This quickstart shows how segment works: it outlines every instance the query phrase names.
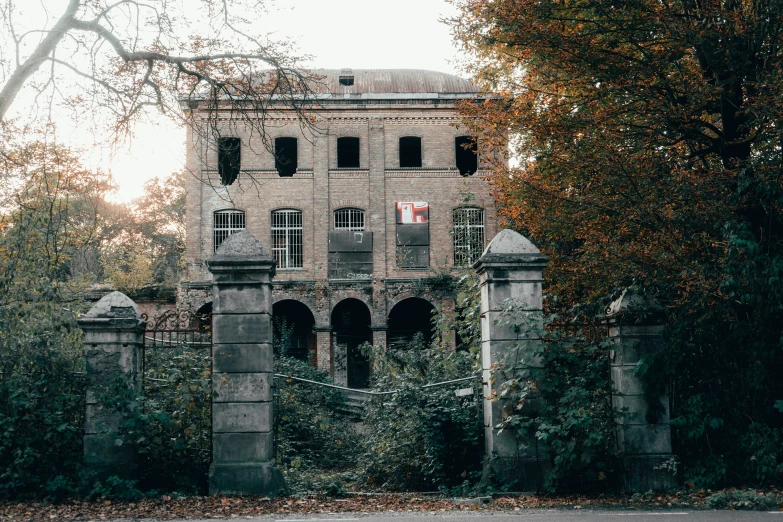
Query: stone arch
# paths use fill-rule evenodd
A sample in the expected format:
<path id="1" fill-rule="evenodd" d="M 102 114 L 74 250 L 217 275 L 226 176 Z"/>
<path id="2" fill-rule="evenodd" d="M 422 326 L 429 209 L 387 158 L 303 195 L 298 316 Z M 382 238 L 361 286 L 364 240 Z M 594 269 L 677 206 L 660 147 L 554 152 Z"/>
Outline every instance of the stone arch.
<path id="1" fill-rule="evenodd" d="M 341 300 L 333 306 L 330 315 L 330 320 L 332 328 L 334 367 L 334 380 L 336 384 L 340 384 L 355 388 L 365 388 L 369 385 L 370 365 L 366 356 L 361 353 L 360 347 L 366 343 L 372 343 L 372 332 L 371 328 L 372 318 L 370 306 L 363 300 L 352 297 L 348 297 Z"/>
<path id="2" fill-rule="evenodd" d="M 432 322 L 433 311 L 439 314 L 439 309 L 430 301 L 420 296 L 411 296 L 398 300 L 389 310 L 387 336 L 387 345 L 391 347 L 396 345 L 400 347 L 412 341 L 417 334 L 421 334 L 424 339 L 425 346 L 429 345 L 436 336 Z"/>
<path id="3" fill-rule="evenodd" d="M 332 314 L 335 308 L 339 303 L 348 299 L 355 299 L 362 302 L 368 309 L 372 315 L 373 306 L 368 296 L 362 292 L 354 290 L 340 290 L 334 293 L 337 295 L 335 297 L 333 293 L 333 298 L 330 303 L 329 312 L 329 320 L 331 321 Z"/>
<path id="4" fill-rule="evenodd" d="M 276 349 L 291 357 L 314 364 L 316 355 L 316 336 L 315 332 L 316 318 L 309 306 L 297 299 L 282 298 L 277 300 L 273 303 L 272 310 Z"/>
<path id="5" fill-rule="evenodd" d="M 401 292 L 387 302 L 387 309 L 389 314 L 393 308 L 402 301 L 413 298 L 418 298 L 426 301 L 439 312 L 441 311 L 441 303 L 439 299 L 434 299 L 430 293 L 426 292 Z"/>

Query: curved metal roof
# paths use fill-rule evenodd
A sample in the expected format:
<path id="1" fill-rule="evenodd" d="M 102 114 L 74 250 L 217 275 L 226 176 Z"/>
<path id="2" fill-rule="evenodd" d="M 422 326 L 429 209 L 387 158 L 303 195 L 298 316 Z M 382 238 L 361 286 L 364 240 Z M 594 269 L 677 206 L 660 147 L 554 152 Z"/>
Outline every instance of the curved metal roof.
<path id="1" fill-rule="evenodd" d="M 428 70 L 402 69 L 315 69 L 310 72 L 323 78 L 313 87 L 316 92 L 324 94 L 343 94 L 428 93 L 451 94 L 475 94 L 480 92 L 479 88 L 467 80 L 454 75 Z M 353 86 L 340 85 L 340 78 L 353 76 Z"/>

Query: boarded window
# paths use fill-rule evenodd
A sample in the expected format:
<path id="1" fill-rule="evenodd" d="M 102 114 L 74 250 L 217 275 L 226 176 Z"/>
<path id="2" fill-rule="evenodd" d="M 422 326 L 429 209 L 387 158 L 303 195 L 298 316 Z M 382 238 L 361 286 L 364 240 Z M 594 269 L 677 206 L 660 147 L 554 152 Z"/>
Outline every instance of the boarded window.
<path id="1" fill-rule="evenodd" d="M 220 210 L 213 213 L 213 236 L 214 250 L 216 251 L 222 242 L 229 236 L 234 233 L 245 229 L 245 212 L 238 210 Z"/>
<path id="2" fill-rule="evenodd" d="M 477 170 L 478 165 L 477 144 L 474 138 L 467 136 L 460 136 L 455 138 L 455 147 L 456 165 L 461 175 L 466 176 L 474 174 Z"/>
<path id="3" fill-rule="evenodd" d="M 399 140 L 399 164 L 400 168 L 420 168 L 422 165 L 421 138 L 419 137 L 401 137 Z"/>
<path id="4" fill-rule="evenodd" d="M 360 168 L 360 141 L 358 137 L 342 137 L 337 139 L 337 158 L 338 168 Z"/>
<path id="5" fill-rule="evenodd" d="M 334 230 L 339 231 L 364 231 L 364 210 L 353 208 L 342 208 L 344 209 L 339 209 L 334 212 Z"/>
<path id="6" fill-rule="evenodd" d="M 241 162 L 241 139 L 234 137 L 218 138 L 218 170 L 222 185 L 232 185 L 239 175 Z"/>
<path id="7" fill-rule="evenodd" d="M 278 269 L 299 268 L 303 267 L 303 227 L 302 212 L 297 210 L 278 210 L 272 212 L 272 225 L 271 229 L 272 237 L 272 249 Z"/>
<path id="8" fill-rule="evenodd" d="M 454 262 L 454 266 L 471 266 L 482 254 L 484 247 L 484 210 L 480 208 L 458 208 L 453 211 L 453 228 Z"/>
<path id="9" fill-rule="evenodd" d="M 424 268 L 429 266 L 429 207 L 427 202 L 396 202 L 396 256 L 397 266 L 403 268 Z"/>
<path id="10" fill-rule="evenodd" d="M 289 177 L 293 176 L 297 169 L 297 139 L 288 137 L 275 138 L 275 168 L 281 177 Z"/>

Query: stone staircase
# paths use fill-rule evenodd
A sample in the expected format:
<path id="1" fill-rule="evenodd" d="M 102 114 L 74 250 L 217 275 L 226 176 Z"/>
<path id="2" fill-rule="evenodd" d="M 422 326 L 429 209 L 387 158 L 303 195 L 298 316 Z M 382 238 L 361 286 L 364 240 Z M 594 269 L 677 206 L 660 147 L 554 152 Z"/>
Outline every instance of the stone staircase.
<path id="1" fill-rule="evenodd" d="M 363 419 L 367 403 L 371 400 L 371 396 L 366 394 L 360 393 L 350 390 L 342 390 L 343 393 L 346 399 L 344 403 L 337 407 L 337 411 L 344 416 L 357 420 Z"/>

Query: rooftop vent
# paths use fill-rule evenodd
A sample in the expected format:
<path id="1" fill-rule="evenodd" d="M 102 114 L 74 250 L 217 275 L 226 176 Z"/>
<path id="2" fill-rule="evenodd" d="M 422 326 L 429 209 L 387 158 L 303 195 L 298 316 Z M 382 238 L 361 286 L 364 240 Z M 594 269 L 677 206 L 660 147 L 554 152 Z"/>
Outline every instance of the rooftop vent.
<path id="1" fill-rule="evenodd" d="M 339 80 L 340 85 L 347 86 L 354 86 L 354 75 L 351 69 L 342 69 L 340 73 Z"/>

